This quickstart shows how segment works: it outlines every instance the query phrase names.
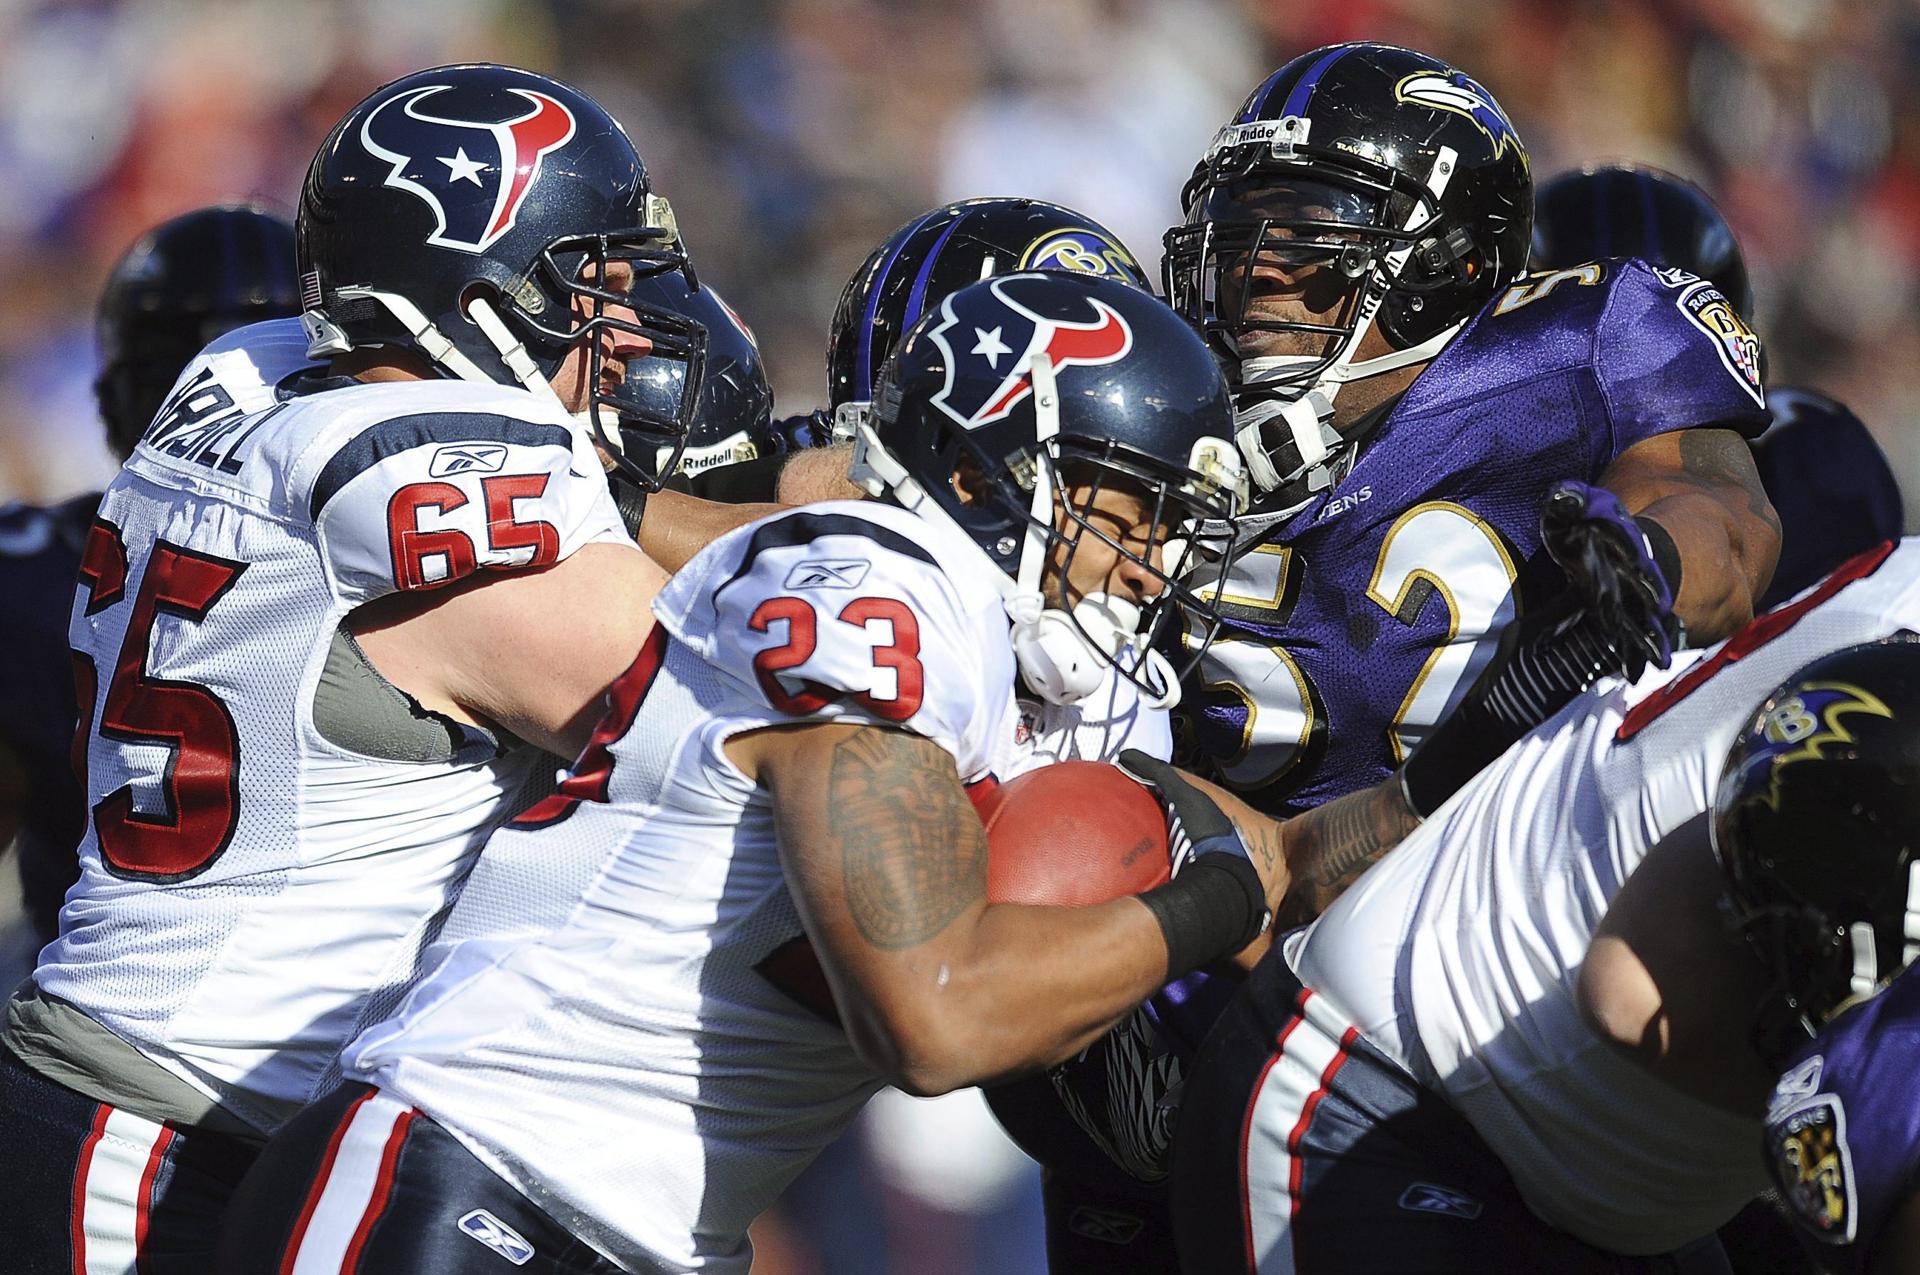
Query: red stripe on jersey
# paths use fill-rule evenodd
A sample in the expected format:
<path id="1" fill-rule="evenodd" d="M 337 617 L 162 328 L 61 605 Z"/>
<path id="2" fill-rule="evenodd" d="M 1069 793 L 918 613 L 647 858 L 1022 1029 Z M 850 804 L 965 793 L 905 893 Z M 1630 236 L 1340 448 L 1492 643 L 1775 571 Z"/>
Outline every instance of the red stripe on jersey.
<path id="1" fill-rule="evenodd" d="M 95 1151 L 113 1109 L 108 1104 L 97 1104 L 89 1135 L 84 1141 L 79 1154 L 72 1194 L 71 1213 L 71 1245 L 74 1275 L 87 1275 L 86 1266 L 85 1214 L 87 1183 Z"/>
<path id="2" fill-rule="evenodd" d="M 340 1275 L 354 1275 L 358 1268 L 362 1252 L 374 1225 L 386 1208 L 393 1186 L 397 1158 L 417 1112 L 410 1109 L 398 1116 L 393 1125 L 383 1151 L 377 1177 L 366 1209 L 343 1256 Z"/>
<path id="3" fill-rule="evenodd" d="M 1297 1216 L 1300 1208 L 1300 1192 L 1302 1166 L 1296 1150 L 1309 1127 L 1314 1112 L 1320 1100 L 1328 1093 L 1332 1080 L 1350 1056 L 1349 1051 L 1358 1034 L 1357 1028 L 1349 1027 L 1343 1034 L 1338 1049 L 1322 1073 L 1319 1087 L 1308 1097 L 1296 1126 L 1288 1137 L 1289 1165 L 1289 1191 L 1291 1216 Z"/>
<path id="4" fill-rule="evenodd" d="M 664 661 L 669 635 L 663 624 L 657 622 L 634 662 L 613 682 L 607 694 L 609 708 L 596 727 L 575 765 L 553 792 L 515 818 L 509 826 L 528 829 L 545 827 L 565 819 L 581 801 L 606 802 L 614 766 L 610 747 L 627 734 Z"/>
<path id="5" fill-rule="evenodd" d="M 325 1190 L 344 1138 L 361 1106 L 374 1097 L 378 1090 L 370 1088 L 352 1102 L 340 1120 L 330 1139 L 322 1160 L 287 1242 L 277 1275 L 292 1275 L 305 1234 Z"/>
<path id="6" fill-rule="evenodd" d="M 150 1220 L 153 1188 L 161 1163 L 175 1136 L 175 1130 L 163 1123 L 155 1140 L 139 1182 L 135 1204 L 135 1246 L 137 1275 L 150 1275 L 146 1243 Z"/>
<path id="7" fill-rule="evenodd" d="M 1240 1197 L 1244 1246 L 1248 1271 L 1256 1271 L 1258 1264 L 1253 1231 L 1250 1185 L 1249 1153 L 1251 1128 L 1260 1094 L 1271 1071 L 1282 1060 L 1288 1038 L 1304 1019 L 1304 1005 L 1311 992 L 1303 987 L 1296 997 L 1296 1010 L 1276 1037 L 1275 1049 L 1262 1068 L 1252 1088 L 1244 1114 L 1239 1143 Z"/>
<path id="8" fill-rule="evenodd" d="M 1615 742 L 1625 742 L 1690 695 L 1728 665 L 1735 663 L 1793 628 L 1804 615 L 1856 581 L 1874 573 L 1896 548 L 1890 540 L 1843 562 L 1812 591 L 1754 619 L 1724 642 L 1718 651 L 1693 666 L 1686 673 L 1660 687 L 1626 713 L 1615 732 Z"/>

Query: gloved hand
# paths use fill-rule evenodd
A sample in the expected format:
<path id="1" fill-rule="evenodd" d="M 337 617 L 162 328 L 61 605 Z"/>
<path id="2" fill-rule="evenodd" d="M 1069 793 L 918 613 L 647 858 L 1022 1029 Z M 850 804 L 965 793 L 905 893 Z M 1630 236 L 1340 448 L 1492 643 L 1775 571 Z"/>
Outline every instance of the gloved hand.
<path id="1" fill-rule="evenodd" d="M 1171 765 L 1137 749 L 1127 749 L 1117 759 L 1121 768 L 1153 791 L 1167 813 L 1171 882 L 1138 897 L 1154 912 L 1168 941 L 1170 981 L 1209 962 L 1240 951 L 1266 931 L 1271 922 L 1265 884 L 1238 829 L 1215 801 Z"/>
<path id="2" fill-rule="evenodd" d="M 1680 628 L 1671 608 L 1679 572 L 1677 552 L 1663 528 L 1631 517 L 1612 493 L 1580 481 L 1559 483 L 1549 494 L 1540 522 L 1543 545 L 1568 578 L 1570 587 L 1543 607 L 1530 611 L 1503 633 L 1498 650 L 1478 680 L 1405 762 L 1399 776 L 1410 808 L 1424 818 L 1502 752 L 1596 680 L 1612 672 L 1636 679 L 1649 663 L 1668 668 Z"/>
<path id="3" fill-rule="evenodd" d="M 1574 480 L 1560 483 L 1549 493 L 1541 517 L 1542 545 L 1568 578 L 1572 610 L 1559 621 L 1556 637 L 1584 623 L 1617 660 L 1617 672 L 1633 680 L 1650 664 L 1667 668 L 1680 631 L 1673 609 L 1680 567 L 1677 553 L 1663 528 L 1634 519 L 1611 491 Z"/>
<path id="4" fill-rule="evenodd" d="M 781 454 L 827 446 L 833 442 L 831 418 L 823 411 L 816 410 L 810 413 L 781 418 L 770 422 L 770 432 Z"/>
<path id="5" fill-rule="evenodd" d="M 1125 749 L 1118 758 L 1118 767 L 1154 792 L 1167 814 L 1171 876 L 1176 878 L 1204 854 L 1230 854 L 1253 868 L 1251 856 L 1236 826 L 1212 798 L 1189 782 L 1181 770 L 1138 749 Z"/>

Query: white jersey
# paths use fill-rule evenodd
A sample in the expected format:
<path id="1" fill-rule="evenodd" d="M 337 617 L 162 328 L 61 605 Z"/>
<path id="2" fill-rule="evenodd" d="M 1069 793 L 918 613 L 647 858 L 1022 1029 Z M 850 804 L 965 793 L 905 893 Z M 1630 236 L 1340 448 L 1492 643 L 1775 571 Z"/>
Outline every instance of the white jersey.
<path id="1" fill-rule="evenodd" d="M 480 570 L 508 571 L 560 560 L 591 541 L 629 542 L 585 433 L 562 412 L 517 389 L 446 381 L 374 384 L 314 379 L 297 320 L 241 328 L 207 348 L 189 367 L 102 502 L 87 545 L 70 631 L 82 685 L 88 826 L 79 850 L 82 872 L 34 978 L 192 1085 L 265 1131 L 306 1101 L 371 999 L 410 978 L 432 921 L 532 770 L 552 764 L 530 746 L 504 752 L 490 736 L 420 710 L 374 672 L 338 625 L 357 606 L 396 591 L 431 589 Z"/>
<path id="2" fill-rule="evenodd" d="M 778 515 L 724 536 L 672 580 L 655 605 L 663 627 L 614 695 L 614 711 L 560 793 L 494 836 L 449 923 L 440 961 L 391 1022 L 368 1030 L 345 1054 L 348 1075 L 378 1083 L 446 1125 L 482 1160 L 613 1260 L 649 1270 L 744 1272 L 750 1257 L 745 1230 L 882 1083 L 835 1024 L 788 993 L 779 962 L 804 932 L 781 872 L 771 800 L 726 759 L 723 745 L 741 732 L 798 719 L 862 721 L 919 733 L 950 753 L 963 782 L 987 781 L 1078 751 L 1076 728 L 1104 745 L 1153 735 L 1156 716 L 1119 691 L 1099 701 L 1090 724 L 1054 713 L 1052 734 L 1021 721 L 1007 618 L 990 563 L 961 534 L 884 505 L 833 502 Z"/>
<path id="3" fill-rule="evenodd" d="M 1351 1024 L 1425 1084 L 1444 1094 L 1506 1163 L 1526 1203 L 1543 1219 L 1610 1252 L 1661 1253 L 1714 1230 L 1766 1185 L 1756 1150 L 1760 1115 L 1740 1120 L 1668 1089 L 1596 1037 L 1580 1020 L 1573 993 L 1590 942 L 1613 897 L 1650 851 L 1669 838 L 1706 839 L 1707 816 L 1724 757 L 1764 695 L 1807 661 L 1849 645 L 1920 626 L 1920 540 L 1907 540 L 1876 568 L 1866 554 L 1810 592 L 1705 653 L 1695 653 L 1633 685 L 1604 681 L 1515 746 L 1367 873 L 1313 925 L 1285 940 L 1287 961 L 1333 1016 Z M 1341 1024 L 1310 1017 L 1302 1027 L 1337 1041 Z"/>

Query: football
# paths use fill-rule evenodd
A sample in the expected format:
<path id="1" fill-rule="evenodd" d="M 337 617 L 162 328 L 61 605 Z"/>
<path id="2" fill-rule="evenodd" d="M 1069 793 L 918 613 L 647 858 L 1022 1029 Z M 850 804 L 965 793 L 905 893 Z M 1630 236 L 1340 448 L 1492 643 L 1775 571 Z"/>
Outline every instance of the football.
<path id="1" fill-rule="evenodd" d="M 1109 763 L 1069 760 L 1030 771 L 1002 786 L 996 799 L 982 804 L 989 839 L 988 894 L 989 901 L 1060 906 L 1087 906 L 1148 890 L 1170 879 L 1165 813 L 1149 790 Z"/>

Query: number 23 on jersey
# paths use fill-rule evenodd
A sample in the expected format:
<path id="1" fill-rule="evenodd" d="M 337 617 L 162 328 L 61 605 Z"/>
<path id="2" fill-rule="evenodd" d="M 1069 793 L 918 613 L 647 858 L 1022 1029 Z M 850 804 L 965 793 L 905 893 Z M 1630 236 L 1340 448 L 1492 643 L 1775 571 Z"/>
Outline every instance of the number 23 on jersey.
<path id="1" fill-rule="evenodd" d="M 815 713 L 845 696 L 887 722 L 904 722 L 920 710 L 924 696 L 924 669 L 920 661 L 920 626 L 914 611 L 900 599 L 877 596 L 862 597 L 849 602 L 836 613 L 821 611 L 809 600 L 791 595 L 768 598 L 755 609 L 747 624 L 757 632 L 776 634 L 784 629 L 784 643 L 759 651 L 752 660 L 756 677 L 770 704 L 780 711 L 800 715 Z M 804 669 L 821 649 L 822 624 L 851 626 L 860 630 L 871 651 L 872 680 L 867 690 L 845 692 L 804 676 Z"/>

